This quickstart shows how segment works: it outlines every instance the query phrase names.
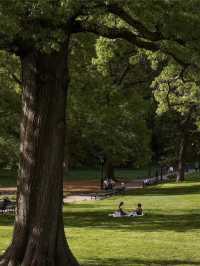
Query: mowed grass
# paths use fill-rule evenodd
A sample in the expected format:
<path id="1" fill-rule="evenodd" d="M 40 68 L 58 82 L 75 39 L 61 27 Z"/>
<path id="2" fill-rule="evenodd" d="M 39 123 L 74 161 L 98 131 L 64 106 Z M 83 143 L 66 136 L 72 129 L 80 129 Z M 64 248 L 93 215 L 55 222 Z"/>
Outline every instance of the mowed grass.
<path id="1" fill-rule="evenodd" d="M 16 186 L 16 183 L 17 171 L 15 171 L 4 169 L 0 169 L 0 187 L 11 187 Z"/>
<path id="2" fill-rule="evenodd" d="M 99 169 L 73 169 L 66 175 L 65 176 L 65 180 L 100 180 L 101 178 L 101 170 Z M 137 179 L 144 178 L 148 176 L 148 170 L 146 169 L 115 169 L 115 176 L 118 178 L 122 178 L 132 180 Z"/>
<path id="3" fill-rule="evenodd" d="M 199 251 L 200 243 L 200 176 L 190 176 L 186 181 L 180 184 L 170 183 L 138 190 L 126 195 L 115 196 L 105 200 L 95 201 L 87 201 L 78 203 L 64 205 L 64 215 L 65 231 L 71 248 L 75 255 L 83 266 L 178 266 L 185 266 L 200 265 L 200 255 Z M 126 210 L 132 210 L 140 201 L 143 205 L 146 216 L 135 218 L 113 218 L 108 216 L 117 206 L 120 201 L 124 201 Z M 0 216 L 0 251 L 4 250 L 8 244 L 11 238 L 13 218 Z"/>
<path id="4" fill-rule="evenodd" d="M 68 174 L 65 174 L 64 179 L 66 181 L 76 181 L 82 180 L 80 181 L 96 180 L 100 180 L 101 178 L 101 170 L 99 169 L 71 169 Z M 132 180 L 137 179 L 144 178 L 148 176 L 148 170 L 146 169 L 116 169 L 115 172 L 115 176 L 119 178 L 122 178 L 128 180 Z M 11 187 L 16 186 L 16 181 L 17 173 L 16 171 L 6 170 L 0 170 L 0 187 Z M 153 175 L 155 172 L 155 168 L 152 172 Z"/>

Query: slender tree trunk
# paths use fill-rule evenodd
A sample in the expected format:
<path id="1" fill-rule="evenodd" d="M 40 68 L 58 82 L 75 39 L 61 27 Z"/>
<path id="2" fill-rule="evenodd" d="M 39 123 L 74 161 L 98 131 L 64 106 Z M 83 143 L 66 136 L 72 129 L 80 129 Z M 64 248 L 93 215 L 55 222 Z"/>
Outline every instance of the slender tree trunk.
<path id="1" fill-rule="evenodd" d="M 148 167 L 148 177 L 151 178 L 152 170 L 152 166 L 150 164 Z"/>
<path id="2" fill-rule="evenodd" d="M 179 150 L 178 158 L 177 177 L 177 182 L 182 181 L 184 181 L 185 175 L 185 157 L 184 159 L 185 155 L 186 141 L 186 136 L 183 135 L 180 141 Z"/>
<path id="3" fill-rule="evenodd" d="M 163 181 L 163 166 L 161 166 L 160 171 L 160 181 Z"/>
<path id="4" fill-rule="evenodd" d="M 114 169 L 113 165 L 112 160 L 108 159 L 106 159 L 105 166 L 104 165 L 105 176 L 109 178 L 112 178 L 114 181 L 115 177 L 114 173 Z"/>
<path id="5" fill-rule="evenodd" d="M 65 119 L 66 101 L 68 80 L 67 61 L 67 48 L 62 51 L 49 54 L 40 54 L 34 51 L 21 57 L 22 69 L 23 91 L 23 116 L 21 125 L 20 167 L 17 188 L 17 210 L 12 243 L 0 260 L 0 265 L 17 266 L 75 266 L 79 265 L 69 249 L 64 233 L 64 228 L 62 214 L 63 184 L 63 169 L 65 133 Z"/>

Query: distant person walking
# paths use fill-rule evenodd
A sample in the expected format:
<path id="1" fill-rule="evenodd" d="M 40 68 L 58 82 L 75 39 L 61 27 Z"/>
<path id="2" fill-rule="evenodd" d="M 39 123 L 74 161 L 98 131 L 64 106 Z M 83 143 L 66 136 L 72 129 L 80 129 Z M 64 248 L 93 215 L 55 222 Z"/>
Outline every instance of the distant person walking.
<path id="1" fill-rule="evenodd" d="M 195 171 L 198 172 L 199 168 L 199 162 L 196 161 L 195 164 Z"/>

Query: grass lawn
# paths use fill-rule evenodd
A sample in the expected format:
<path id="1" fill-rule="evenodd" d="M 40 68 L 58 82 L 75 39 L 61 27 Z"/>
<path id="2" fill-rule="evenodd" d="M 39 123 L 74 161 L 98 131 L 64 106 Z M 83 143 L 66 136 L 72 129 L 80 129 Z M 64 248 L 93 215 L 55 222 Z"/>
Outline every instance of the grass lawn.
<path id="1" fill-rule="evenodd" d="M 75 255 L 83 266 L 170 266 L 186 266 L 200 265 L 200 255 L 199 251 L 200 243 L 200 176 L 195 177 L 190 176 L 187 181 L 180 184 L 171 183 L 138 190 L 135 192 L 121 196 L 115 196 L 105 200 L 97 201 L 89 201 L 80 203 L 64 205 L 64 218 L 66 234 L 70 245 Z M 116 218 L 108 217 L 108 213 L 112 212 L 122 199 L 125 203 L 126 210 L 131 210 L 139 201 L 143 204 L 146 216 L 137 218 Z M 9 242 L 11 237 L 13 217 L 0 216 L 0 252 L 5 249 Z"/>
<path id="2" fill-rule="evenodd" d="M 68 180 L 88 180 L 95 179 L 100 180 L 101 176 L 101 172 L 100 169 L 86 169 L 82 170 L 76 169 L 74 169 L 70 171 L 68 175 L 65 176 L 65 179 Z M 148 169 L 115 169 L 115 176 L 121 178 L 129 179 L 130 180 L 144 178 L 148 176 Z M 153 175 L 153 171 L 152 169 L 152 173 Z M 154 171 L 155 173 L 155 168 Z"/>
<path id="3" fill-rule="evenodd" d="M 0 169 L 0 187 L 9 187 L 16 186 L 16 180 L 17 172 L 15 171 Z"/>
<path id="4" fill-rule="evenodd" d="M 101 176 L 101 172 L 100 169 L 73 169 L 63 178 L 66 180 L 100 180 Z M 147 176 L 148 171 L 145 169 L 140 170 L 134 169 L 116 169 L 115 173 L 116 177 L 118 177 L 133 180 L 133 179 L 144 178 Z M 16 180 L 17 172 L 12 171 L 8 170 L 0 170 L 0 187 L 16 186 Z"/>

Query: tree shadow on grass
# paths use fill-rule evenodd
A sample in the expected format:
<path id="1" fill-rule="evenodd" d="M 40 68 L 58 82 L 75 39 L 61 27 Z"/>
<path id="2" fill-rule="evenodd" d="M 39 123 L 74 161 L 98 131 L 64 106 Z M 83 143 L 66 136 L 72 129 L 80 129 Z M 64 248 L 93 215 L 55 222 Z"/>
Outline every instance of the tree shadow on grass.
<path id="1" fill-rule="evenodd" d="M 64 212 L 64 223 L 66 227 L 74 227 L 83 228 L 90 227 L 108 230 L 115 229 L 113 230 L 125 231 L 129 230 L 134 231 L 143 231 L 148 232 L 159 231 L 169 231 L 184 232 L 192 230 L 200 229 L 200 222 L 199 224 L 200 217 L 200 213 L 194 212 L 192 211 L 179 214 L 175 213 L 161 214 L 163 213 L 155 213 L 154 210 L 150 210 L 142 217 L 125 217 L 117 218 L 109 217 L 107 209 L 103 211 L 99 210 L 97 211 L 92 210 L 87 212 L 80 211 L 70 212 Z M 13 226 L 14 222 L 14 216 L 6 215 L 0 215 L 0 226 Z"/>
<path id="2" fill-rule="evenodd" d="M 105 210 L 97 209 L 97 205 L 90 203 L 86 203 L 76 204 L 70 205 L 69 209 L 66 207 L 63 214 L 64 218 L 64 222 L 66 226 L 77 227 L 92 227 L 108 229 L 112 228 L 122 230 L 125 228 L 125 230 L 131 230 L 148 231 L 163 230 L 184 231 L 196 229 L 200 229 L 200 223 L 199 225 L 200 215 L 200 211 L 199 213 L 195 210 L 193 211 L 183 210 L 182 209 L 183 213 L 158 213 L 153 210 L 148 209 L 146 214 L 144 217 L 130 218 L 129 217 L 119 218 L 108 217 L 108 213 L 114 211 L 108 208 Z M 164 196 L 190 194 L 199 194 L 200 188 L 199 184 L 188 186 L 183 183 L 181 186 L 165 187 L 148 187 L 144 189 L 140 189 L 128 194 L 137 196 Z M 14 222 L 14 216 L 6 215 L 0 215 L 0 225 L 7 226 L 11 226 Z"/>
<path id="3" fill-rule="evenodd" d="M 14 217 L 15 219 L 14 215 L 10 215 L 9 213 L 9 215 L 1 214 L 0 217 L 0 226 L 13 226 L 14 224 Z"/>
<path id="4" fill-rule="evenodd" d="M 78 228 L 87 227 L 100 228 L 109 230 L 112 229 L 121 231 L 125 231 L 129 230 L 134 231 L 140 231 L 151 232 L 160 230 L 161 231 L 170 231 L 183 232 L 191 230 L 200 229 L 200 225 L 199 223 L 200 217 L 200 213 L 191 212 L 187 212 L 183 214 L 174 214 L 176 213 L 168 214 L 163 214 L 155 213 L 149 209 L 149 212 L 142 217 L 123 217 L 117 218 L 109 217 L 107 212 L 103 211 L 92 211 L 87 213 L 79 212 L 68 213 L 64 214 L 64 222 L 67 227 L 80 227 Z"/>
<path id="5" fill-rule="evenodd" d="M 93 209 L 97 209 L 97 206 L 93 203 L 97 203 L 94 201 L 90 201 L 90 203 L 85 203 L 89 201 L 84 201 L 81 203 L 66 203 L 65 206 L 67 208 L 64 208 L 64 212 L 66 209 L 66 211 L 70 209 L 69 208 L 74 210 L 77 209 L 88 209 L 88 211 Z"/>
<path id="6" fill-rule="evenodd" d="M 130 258 L 118 259 L 113 258 L 103 259 L 105 258 L 99 259 L 93 259 L 89 260 L 85 263 L 82 264 L 82 266 L 181 266 L 191 266 L 195 265 L 199 266 L 200 265 L 200 261 L 195 261 L 191 260 L 185 261 L 187 260 L 163 260 L 139 259 Z"/>

